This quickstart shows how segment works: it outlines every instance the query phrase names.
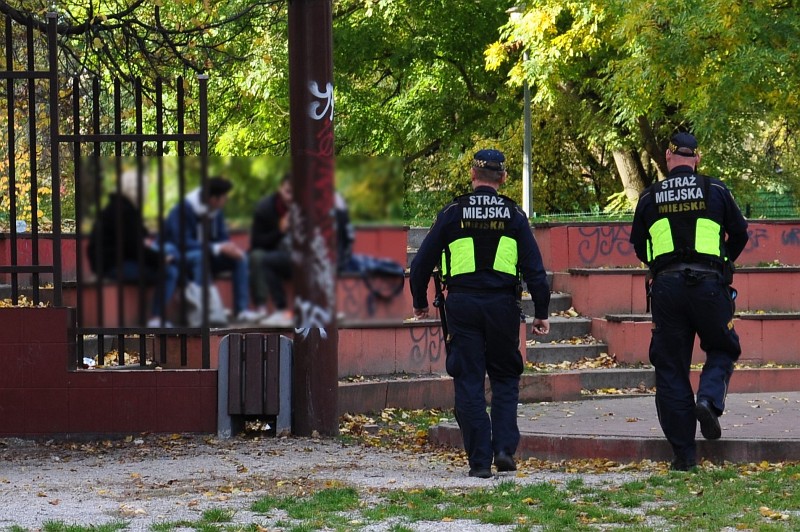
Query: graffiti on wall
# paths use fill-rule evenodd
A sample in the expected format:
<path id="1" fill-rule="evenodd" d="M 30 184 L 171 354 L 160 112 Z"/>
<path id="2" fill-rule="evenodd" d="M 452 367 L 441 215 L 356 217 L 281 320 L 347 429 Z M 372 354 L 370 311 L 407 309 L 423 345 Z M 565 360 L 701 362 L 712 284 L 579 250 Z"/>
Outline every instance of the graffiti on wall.
<path id="1" fill-rule="evenodd" d="M 445 347 L 439 324 L 427 327 L 412 327 L 408 329 L 411 340 L 411 349 L 409 354 L 410 360 L 416 364 L 424 362 L 429 362 L 434 363 L 439 361 L 445 353 Z"/>
<path id="2" fill-rule="evenodd" d="M 607 257 L 616 255 L 625 257 L 634 255 L 634 250 L 629 241 L 631 228 L 627 225 L 612 225 L 610 226 L 591 226 L 579 227 L 578 231 L 581 238 L 577 245 L 577 250 L 581 261 L 585 264 L 597 264 L 599 258 Z"/>
<path id="3" fill-rule="evenodd" d="M 581 226 L 577 228 L 577 238 L 571 232 L 570 244 L 575 246 L 578 263 L 583 266 L 601 266 L 611 264 L 620 264 L 630 259 L 635 259 L 635 251 L 629 241 L 630 235 L 630 224 L 614 224 L 613 225 Z M 751 222 L 748 231 L 749 240 L 742 255 L 749 256 L 749 261 L 778 259 L 790 263 L 800 262 L 800 226 L 794 225 Z"/>

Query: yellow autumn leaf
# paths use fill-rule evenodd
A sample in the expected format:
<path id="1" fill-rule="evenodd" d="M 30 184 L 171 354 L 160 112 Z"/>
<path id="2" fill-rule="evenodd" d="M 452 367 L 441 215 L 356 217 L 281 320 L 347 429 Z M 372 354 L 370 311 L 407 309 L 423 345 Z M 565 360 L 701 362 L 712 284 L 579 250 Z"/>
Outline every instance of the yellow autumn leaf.
<path id="1" fill-rule="evenodd" d="M 507 57 L 504 45 L 499 42 L 494 42 L 484 52 L 486 66 L 487 70 L 497 70 L 505 61 Z"/>

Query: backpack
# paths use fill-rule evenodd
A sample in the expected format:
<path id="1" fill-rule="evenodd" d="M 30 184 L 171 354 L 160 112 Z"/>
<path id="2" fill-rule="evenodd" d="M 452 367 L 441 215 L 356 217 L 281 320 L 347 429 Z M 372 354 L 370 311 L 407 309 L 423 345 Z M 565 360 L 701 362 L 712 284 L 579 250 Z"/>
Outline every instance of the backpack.
<path id="1" fill-rule="evenodd" d="M 360 275 L 368 289 L 367 309 L 370 316 L 374 314 L 376 301 L 390 301 L 403 291 L 405 280 L 405 268 L 399 263 L 391 259 L 381 258 L 358 254 L 353 254 L 347 264 L 342 271 L 356 273 Z"/>

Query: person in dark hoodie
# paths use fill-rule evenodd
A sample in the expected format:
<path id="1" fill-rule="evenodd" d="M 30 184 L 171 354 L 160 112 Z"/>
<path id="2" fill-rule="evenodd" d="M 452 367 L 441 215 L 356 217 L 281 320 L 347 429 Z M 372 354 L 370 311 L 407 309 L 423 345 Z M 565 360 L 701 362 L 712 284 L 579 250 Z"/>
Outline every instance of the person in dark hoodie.
<path id="1" fill-rule="evenodd" d="M 290 327 L 293 323 L 293 317 L 288 307 L 284 284 L 291 276 L 291 247 L 289 230 L 290 206 L 292 199 L 292 189 L 291 176 L 287 173 L 282 178 L 277 191 L 261 199 L 256 205 L 251 230 L 251 243 L 249 256 L 251 276 L 250 281 L 253 302 L 260 313 L 267 314 L 267 303 L 270 298 L 274 310 L 261 325 Z"/>
<path id="2" fill-rule="evenodd" d="M 138 175 L 136 170 L 129 170 L 120 175 L 120 191 L 111 193 L 107 202 L 91 232 L 87 251 L 90 268 L 98 277 L 118 280 L 124 282 L 137 282 L 141 279 L 147 284 L 157 284 L 157 291 L 152 303 L 151 317 L 147 323 L 147 327 L 172 327 L 171 323 L 165 320 L 165 307 L 173 296 L 177 283 L 178 271 L 174 258 L 174 248 L 166 246 L 163 255 L 159 252 L 156 240 L 148 231 L 144 225 L 138 188 Z M 163 285 L 158 284 L 160 267 L 163 259 Z M 142 196 L 146 195 L 146 178 L 142 178 Z"/>
<path id="3" fill-rule="evenodd" d="M 180 250 L 185 250 L 185 258 L 191 280 L 200 285 L 202 278 L 202 253 L 203 217 L 207 214 L 210 222 L 209 245 L 210 255 L 209 260 L 211 277 L 223 271 L 231 271 L 234 295 L 234 319 L 238 322 L 254 322 L 264 316 L 249 309 L 248 276 L 248 265 L 246 253 L 235 243 L 231 241 L 223 213 L 223 209 L 233 184 L 228 180 L 218 175 L 207 179 L 207 203 L 203 202 L 202 188 L 198 187 L 187 194 L 183 200 L 171 210 L 165 222 L 165 240 Z M 181 213 L 183 213 L 183 244 L 186 248 L 181 248 Z"/>

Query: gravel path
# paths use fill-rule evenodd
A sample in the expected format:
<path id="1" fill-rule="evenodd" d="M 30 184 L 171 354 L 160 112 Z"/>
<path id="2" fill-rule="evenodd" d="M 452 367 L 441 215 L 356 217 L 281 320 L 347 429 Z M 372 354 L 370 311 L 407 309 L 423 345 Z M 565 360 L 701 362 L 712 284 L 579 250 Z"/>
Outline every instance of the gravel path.
<path id="1" fill-rule="evenodd" d="M 251 503 L 266 495 L 303 495 L 326 487 L 346 485 L 356 487 L 367 497 L 377 497 L 381 490 L 426 487 L 459 488 L 486 487 L 503 480 L 513 480 L 520 483 L 563 482 L 577 475 L 527 470 L 522 463 L 518 474 L 507 473 L 490 480 L 468 478 L 463 464 L 456 465 L 437 454 L 409 453 L 344 444 L 337 440 L 304 438 L 240 438 L 221 440 L 207 436 L 174 435 L 130 438 L 124 441 L 82 443 L 66 442 L 39 443 L 14 439 L 0 440 L 0 531 L 15 525 L 34 531 L 51 519 L 69 524 L 98 525 L 114 521 L 126 521 L 130 530 L 149 530 L 151 525 L 165 521 L 198 520 L 210 508 L 235 509 L 234 523 L 258 523 L 266 530 L 279 530 L 271 527 L 280 515 L 253 514 L 249 510 Z M 448 523 L 414 523 L 414 531 L 510 530 L 514 527 L 491 527 L 463 521 Z M 595 475 L 580 475 L 586 483 L 617 484 L 631 480 L 637 473 L 607 473 Z M 376 532 L 390 529 L 391 522 L 363 529 Z"/>

